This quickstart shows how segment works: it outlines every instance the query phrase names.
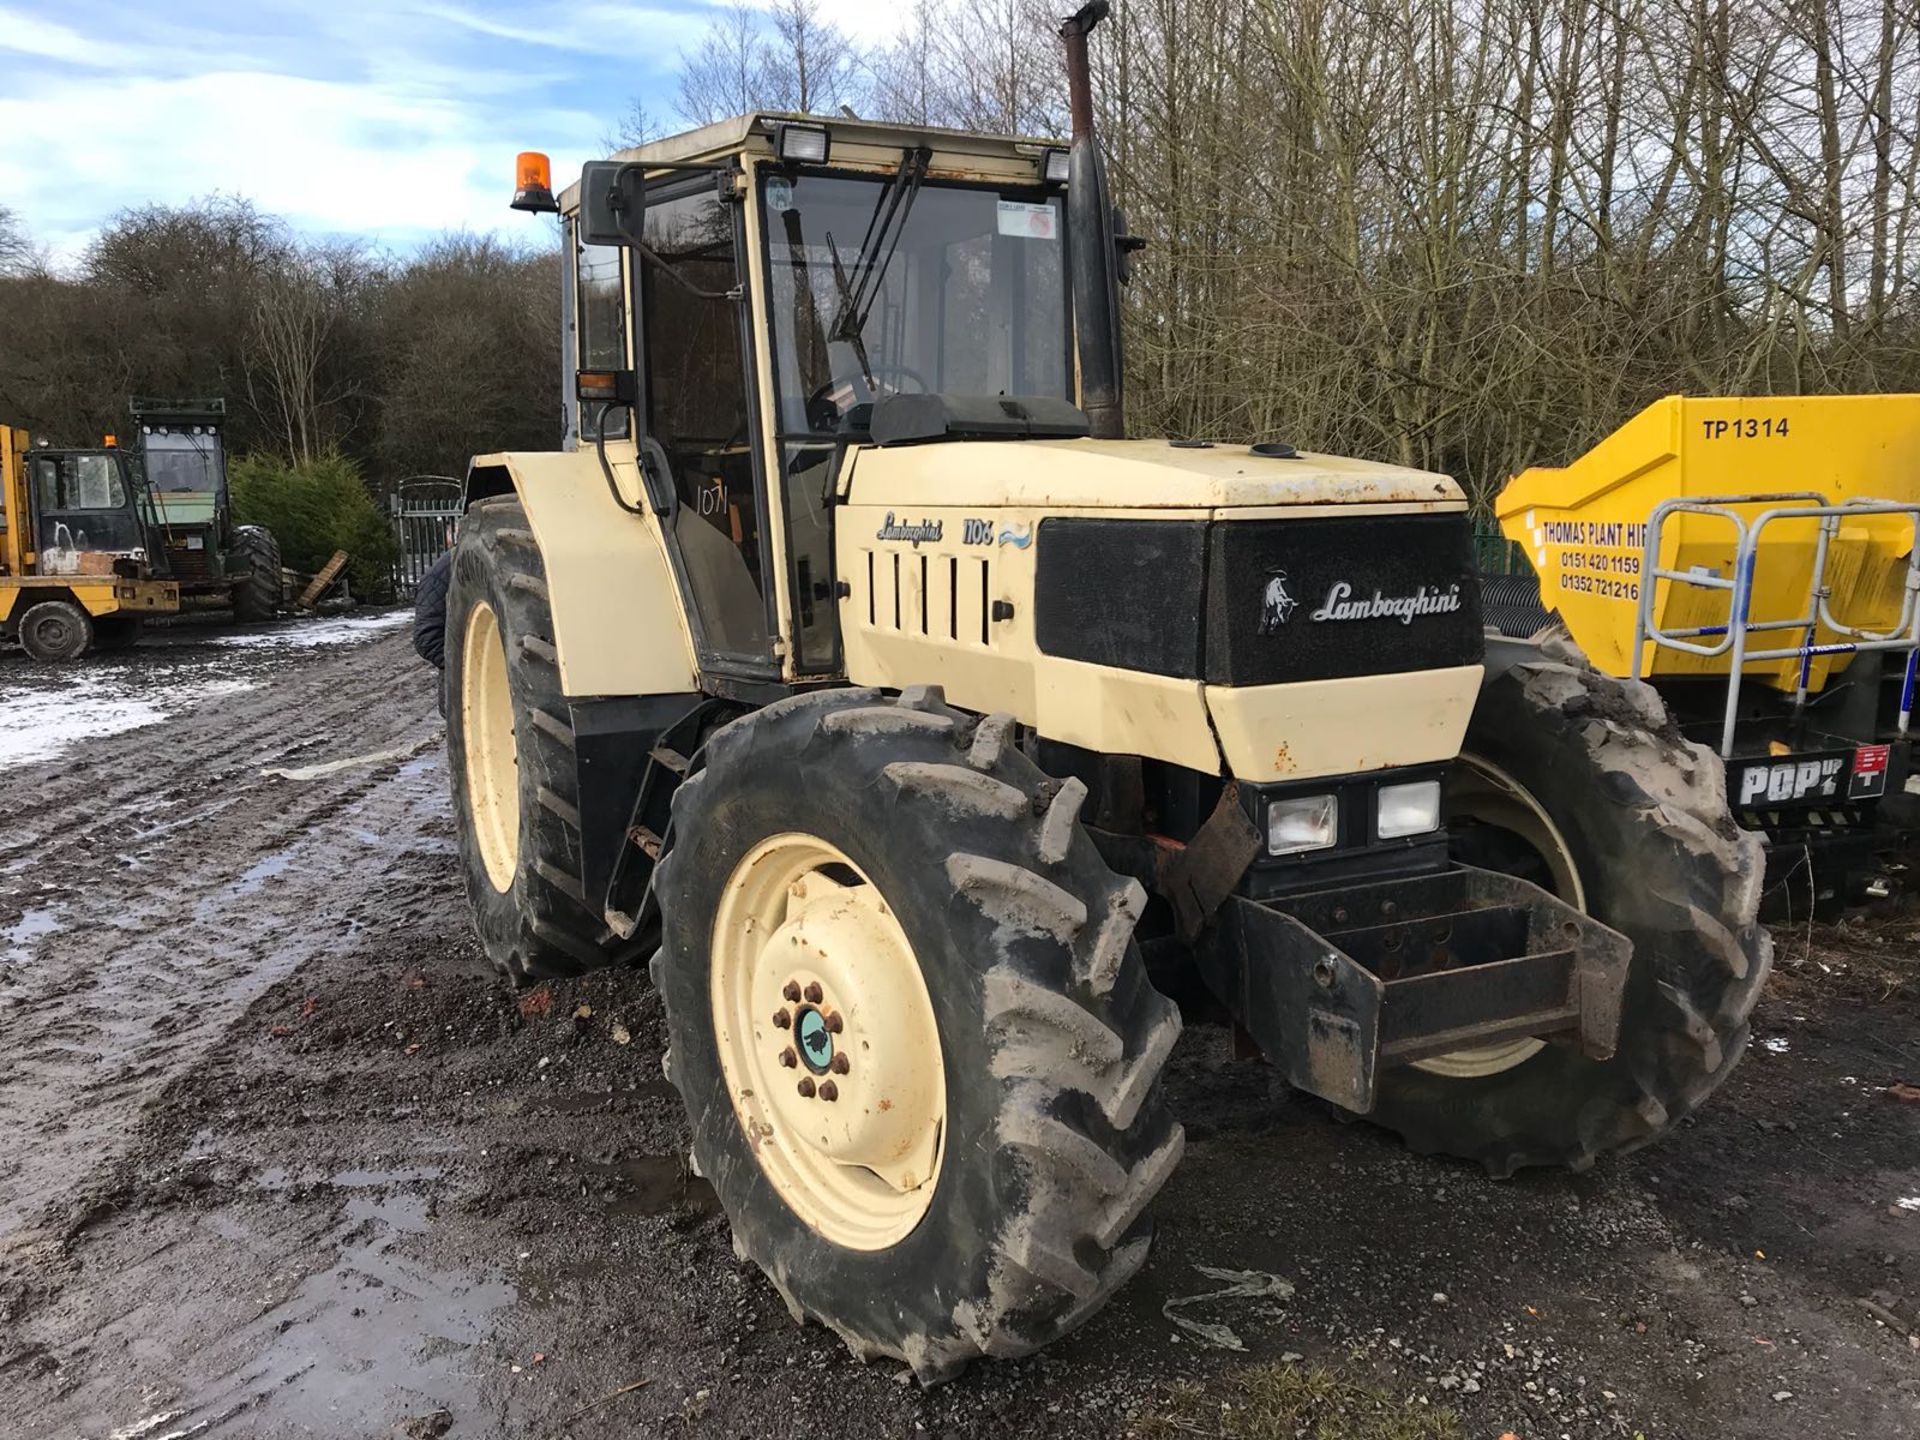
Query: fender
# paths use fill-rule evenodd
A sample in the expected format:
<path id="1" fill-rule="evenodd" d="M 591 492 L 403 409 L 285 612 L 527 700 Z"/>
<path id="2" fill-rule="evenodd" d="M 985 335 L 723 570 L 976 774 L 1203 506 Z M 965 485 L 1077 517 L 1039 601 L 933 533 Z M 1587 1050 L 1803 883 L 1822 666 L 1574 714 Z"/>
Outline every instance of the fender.
<path id="1" fill-rule="evenodd" d="M 655 516 L 629 514 L 613 501 L 598 458 L 590 449 L 567 452 L 500 453 L 474 458 L 465 483 L 465 504 L 507 493 L 518 494 L 545 565 L 562 691 L 570 699 L 681 694 L 700 690 L 693 644 Z M 625 490 L 637 497 L 641 492 L 631 444 L 608 446 L 608 458 Z"/>

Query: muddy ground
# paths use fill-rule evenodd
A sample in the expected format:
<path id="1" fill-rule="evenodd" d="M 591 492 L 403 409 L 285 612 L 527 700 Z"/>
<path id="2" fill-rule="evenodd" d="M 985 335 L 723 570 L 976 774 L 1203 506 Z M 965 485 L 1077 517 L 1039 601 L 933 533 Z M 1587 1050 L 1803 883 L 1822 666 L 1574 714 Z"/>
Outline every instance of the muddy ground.
<path id="1" fill-rule="evenodd" d="M 1060 1348 L 922 1393 L 890 1366 L 862 1367 L 825 1331 L 797 1328 L 769 1286 L 737 1262 L 709 1190 L 683 1172 L 681 1119 L 660 1071 L 661 1013 L 641 974 L 616 973 L 517 997 L 494 979 L 463 924 L 432 693 L 401 632 L 375 622 L 301 647 L 299 631 L 238 647 L 209 632 L 177 632 L 75 676 L 0 656 L 0 1437 L 327 1436 L 1108 1436 L 1148 1429 L 1181 1378 L 1221 1387 L 1253 1363 L 1320 1364 L 1458 1414 L 1470 1436 L 1898 1437 L 1919 1434 L 1920 1179 L 1920 1063 L 1920 919 L 1880 918 L 1837 931 L 1787 927 L 1750 1058 L 1708 1110 L 1660 1147 L 1577 1176 L 1533 1175 L 1497 1184 L 1460 1165 L 1418 1160 L 1364 1125 L 1340 1125 L 1198 1027 L 1183 1040 L 1170 1085 L 1190 1138 L 1186 1161 L 1163 1196 L 1153 1259 L 1115 1304 Z M 1282 1277 L 1293 1294 L 1167 1302 L 1230 1287 L 1197 1266 Z M 55 698 L 79 684 L 104 720 L 75 727 Z M 1168 1315 L 1228 1328 L 1244 1352 L 1209 1347 Z M 1180 1433 L 1214 1433 L 1203 1406 Z"/>

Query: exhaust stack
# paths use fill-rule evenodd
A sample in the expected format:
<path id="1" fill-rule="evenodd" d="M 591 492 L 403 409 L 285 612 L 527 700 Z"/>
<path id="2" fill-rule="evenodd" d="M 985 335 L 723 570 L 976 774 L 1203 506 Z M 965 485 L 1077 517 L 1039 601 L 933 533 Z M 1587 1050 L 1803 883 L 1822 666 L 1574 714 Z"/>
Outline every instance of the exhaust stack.
<path id="1" fill-rule="evenodd" d="M 1071 129 L 1068 204 L 1069 253 L 1082 402 L 1093 438 L 1122 438 L 1125 430 L 1115 237 L 1103 163 L 1094 127 L 1088 44 L 1090 33 L 1110 12 L 1110 0 L 1091 0 L 1061 24 L 1069 86 Z"/>

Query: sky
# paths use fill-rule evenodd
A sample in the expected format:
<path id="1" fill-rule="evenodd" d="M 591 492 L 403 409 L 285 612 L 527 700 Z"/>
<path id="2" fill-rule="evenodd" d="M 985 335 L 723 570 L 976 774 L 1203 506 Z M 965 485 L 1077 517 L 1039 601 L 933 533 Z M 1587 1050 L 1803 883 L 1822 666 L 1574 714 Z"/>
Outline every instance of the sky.
<path id="1" fill-rule="evenodd" d="M 594 155 L 637 97 L 656 115 L 670 115 L 680 52 L 695 45 L 715 13 L 706 0 L 386 0 L 254 0 L 247 4 L 189 0 L 0 0 L 0 200 L 59 261 L 75 258 L 104 221 L 119 209 L 151 203 L 176 204 L 214 192 L 243 195 L 310 236 L 349 236 L 401 252 L 448 228 L 532 235 L 540 220 L 507 210 L 517 151 L 550 152 L 558 190 Z M 822 0 L 822 13 L 847 27 L 885 34 L 906 6 L 877 0 Z"/>

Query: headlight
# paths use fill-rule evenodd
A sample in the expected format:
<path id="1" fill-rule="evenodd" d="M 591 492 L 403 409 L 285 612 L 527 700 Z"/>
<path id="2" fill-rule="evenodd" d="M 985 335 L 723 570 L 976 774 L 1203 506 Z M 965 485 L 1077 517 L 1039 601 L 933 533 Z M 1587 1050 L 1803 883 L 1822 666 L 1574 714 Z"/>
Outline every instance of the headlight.
<path id="1" fill-rule="evenodd" d="M 1338 839 L 1337 796 L 1330 794 L 1281 799 L 1271 802 L 1267 809 L 1268 850 L 1273 856 L 1330 848 Z"/>
<path id="2" fill-rule="evenodd" d="M 1436 779 L 1383 787 L 1378 791 L 1377 837 L 1384 840 L 1423 834 L 1439 829 L 1441 821 L 1441 784 Z"/>

